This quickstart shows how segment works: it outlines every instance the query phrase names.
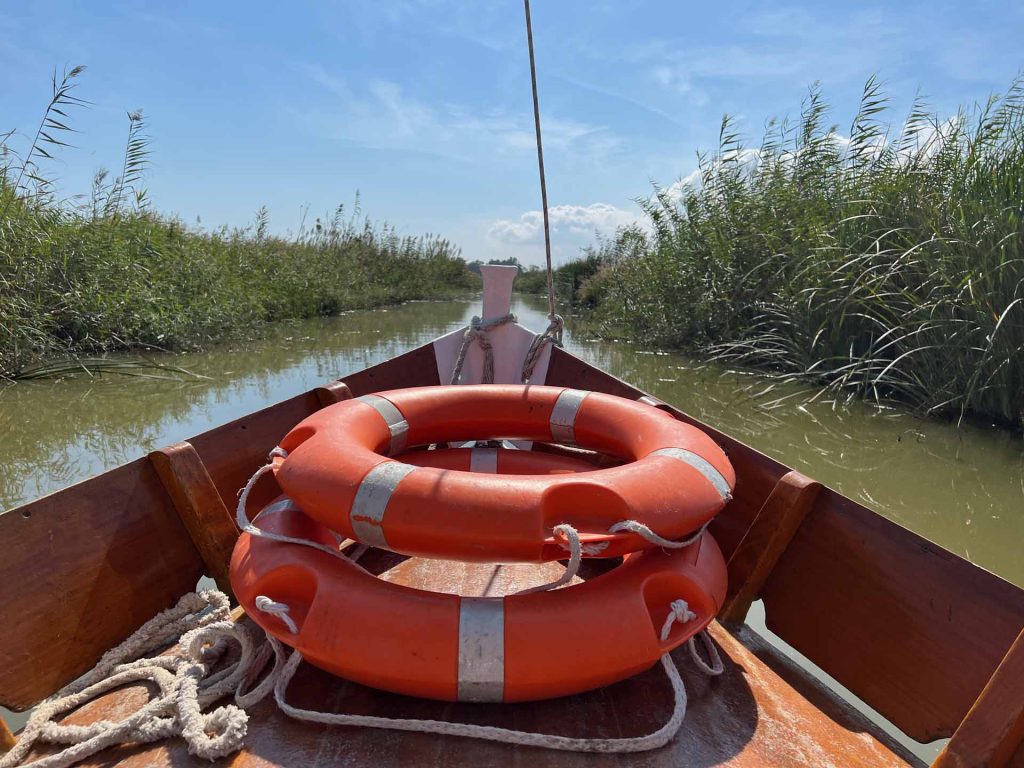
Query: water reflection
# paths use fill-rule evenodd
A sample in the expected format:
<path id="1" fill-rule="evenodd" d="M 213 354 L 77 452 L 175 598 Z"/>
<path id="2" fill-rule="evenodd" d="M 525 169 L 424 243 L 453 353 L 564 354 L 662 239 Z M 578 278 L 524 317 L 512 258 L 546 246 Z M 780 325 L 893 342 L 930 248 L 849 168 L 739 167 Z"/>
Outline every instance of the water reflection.
<path id="1" fill-rule="evenodd" d="M 1024 584 L 1024 562 L 1015 552 L 1024 529 L 1024 456 L 1021 439 L 998 430 L 923 420 L 901 411 L 856 404 L 839 410 L 825 402 L 809 402 L 800 387 L 776 387 L 767 395 L 755 396 L 771 385 L 764 377 L 731 373 L 698 364 L 680 355 L 636 349 L 632 345 L 591 340 L 570 322 L 565 345 L 571 351 L 842 492 L 948 548 L 1020 584 Z M 211 379 L 180 382 L 110 377 L 91 381 L 82 377 L 50 382 L 23 383 L 0 390 L 0 450 L 4 470 L 0 475 L 0 508 L 12 506 L 134 458 L 151 449 L 184 438 L 332 379 L 387 359 L 467 322 L 478 306 L 469 302 L 420 303 L 374 312 L 355 312 L 336 318 L 277 326 L 265 340 L 175 357 L 174 362 Z M 518 297 L 514 308 L 523 324 L 539 330 L 546 325 L 543 301 Z M 766 409 L 765 403 L 787 394 L 799 394 L 780 408 Z"/>

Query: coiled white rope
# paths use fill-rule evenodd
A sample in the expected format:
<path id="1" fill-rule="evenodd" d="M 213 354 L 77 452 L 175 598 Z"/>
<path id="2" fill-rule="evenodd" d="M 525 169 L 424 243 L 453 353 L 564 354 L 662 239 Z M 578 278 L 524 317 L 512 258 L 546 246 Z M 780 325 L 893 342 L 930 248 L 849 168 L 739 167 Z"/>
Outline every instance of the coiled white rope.
<path id="1" fill-rule="evenodd" d="M 216 590 L 184 595 L 175 606 L 156 615 L 120 644 L 105 654 L 91 671 L 38 705 L 11 750 L 0 758 L 0 768 L 18 766 L 37 743 L 67 745 L 65 749 L 25 764 L 34 768 L 65 768 L 117 743 L 144 743 L 182 735 L 191 754 L 211 761 L 240 749 L 249 718 L 244 709 L 265 696 L 273 685 L 265 682 L 248 694 L 245 689 L 265 666 L 271 651 L 265 643 L 256 640 L 246 626 L 230 621 L 228 597 Z M 98 696 L 126 684 L 145 681 L 155 683 L 160 693 L 131 715 L 117 722 L 103 720 L 84 726 L 59 724 L 59 718 Z M 238 647 L 239 658 L 211 675 L 212 671 L 232 643 Z M 178 639 L 181 653 L 144 658 L 138 657 L 165 647 Z M 233 692 L 236 702 L 205 711 L 213 702 Z"/>

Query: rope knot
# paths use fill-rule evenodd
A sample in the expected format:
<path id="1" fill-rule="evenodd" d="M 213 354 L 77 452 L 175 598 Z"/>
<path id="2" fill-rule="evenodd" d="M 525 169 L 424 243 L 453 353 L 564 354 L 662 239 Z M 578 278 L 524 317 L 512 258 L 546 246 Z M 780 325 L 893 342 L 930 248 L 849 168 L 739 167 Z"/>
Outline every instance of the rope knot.
<path id="1" fill-rule="evenodd" d="M 673 624 L 677 623 L 684 624 L 698 617 L 690 610 L 687 601 L 683 599 L 676 599 L 669 604 L 669 612 L 664 623 L 660 635 L 661 642 L 666 642 L 671 631 Z"/>
<path id="2" fill-rule="evenodd" d="M 474 341 L 479 345 L 484 354 L 484 362 L 481 379 L 481 383 L 494 383 L 494 365 L 493 348 L 488 332 L 502 325 L 516 321 L 515 315 L 510 312 L 506 314 L 490 318 L 473 317 L 464 334 L 458 357 L 455 365 L 450 383 L 455 384 L 459 383 L 464 363 L 469 349 Z"/>
<path id="3" fill-rule="evenodd" d="M 292 634 L 297 634 L 298 631 L 297 626 L 290 615 L 288 606 L 283 603 L 276 602 L 263 595 L 258 595 L 255 600 L 255 606 L 264 613 L 274 615 L 284 623 Z"/>
<path id="4" fill-rule="evenodd" d="M 688 603 L 683 599 L 678 599 L 670 602 L 670 611 L 676 621 L 680 623 L 685 623 L 697 618 L 697 615 L 689 609 Z"/>

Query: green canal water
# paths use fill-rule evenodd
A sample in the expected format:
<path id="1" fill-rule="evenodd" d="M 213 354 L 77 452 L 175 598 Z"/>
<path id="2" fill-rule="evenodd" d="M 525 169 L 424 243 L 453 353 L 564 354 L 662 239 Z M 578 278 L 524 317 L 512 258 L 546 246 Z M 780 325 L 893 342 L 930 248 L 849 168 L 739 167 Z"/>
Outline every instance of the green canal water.
<path id="1" fill-rule="evenodd" d="M 921 419 L 900 409 L 856 404 L 839 408 L 825 402 L 807 402 L 813 392 L 793 386 L 772 388 L 766 377 L 703 366 L 680 354 L 638 349 L 630 344 L 593 340 L 570 320 L 564 341 L 568 350 L 853 498 L 906 527 L 1023 587 L 1024 559 L 1019 553 L 1024 530 L 1024 441 L 999 429 Z M 169 356 L 167 360 L 204 378 L 166 379 L 76 376 L 54 381 L 26 382 L 0 388 L 0 508 L 7 509 L 135 458 L 152 449 L 185 438 L 338 377 L 385 360 L 466 324 L 480 304 L 467 302 L 414 302 L 403 306 L 277 326 L 259 341 L 222 346 L 208 352 Z M 512 307 L 523 324 L 539 331 L 546 325 L 543 300 L 517 296 Z M 756 604 L 749 623 L 801 661 L 799 655 L 765 630 Z M 939 745 L 918 746 L 899 735 L 906 746 L 929 762 Z M 845 691 L 850 700 L 876 722 L 879 718 Z M 782 395 L 793 395 L 781 406 L 768 406 Z M 20 726 L 25 716 L 8 716 L 14 727 Z M 842 692 L 843 688 L 819 671 L 826 682 Z"/>

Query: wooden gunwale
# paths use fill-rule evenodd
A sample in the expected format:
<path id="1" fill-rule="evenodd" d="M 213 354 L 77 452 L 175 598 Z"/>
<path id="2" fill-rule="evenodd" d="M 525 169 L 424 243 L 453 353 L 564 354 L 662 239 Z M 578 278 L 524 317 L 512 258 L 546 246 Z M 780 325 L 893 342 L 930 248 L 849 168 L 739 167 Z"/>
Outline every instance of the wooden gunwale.
<path id="1" fill-rule="evenodd" d="M 728 558 L 732 554 L 729 618 L 738 622 L 754 598 L 763 598 L 769 627 L 919 742 L 957 734 L 938 765 L 999 765 L 1019 747 L 1021 692 L 1010 685 L 1020 664 L 1019 634 L 1024 623 L 1024 591 L 940 548 L 670 406 L 658 406 L 705 430 L 727 450 L 739 477 L 735 500 L 711 527 Z M 6 615 L 20 618 L 0 639 L 0 703 L 13 709 L 27 708 L 93 665 L 100 654 L 208 573 L 223 581 L 223 552 L 235 530 L 228 513 L 237 491 L 280 436 L 294 423 L 325 404 L 374 391 L 438 383 L 432 348 L 428 345 L 248 416 L 0 515 L 0 539 L 19 543 L 14 556 L 0 563 L 0 577 L 10 584 L 26 578 L 38 580 L 24 594 L 12 589 L 0 602 Z M 562 351 L 553 352 L 546 383 L 639 398 L 645 393 Z M 65 531 L 76 543 L 54 542 L 52 530 Z M 829 590 L 846 601 L 838 613 L 828 599 Z M 914 579 L 941 586 L 932 594 L 914 585 Z M 77 571 L 69 558 L 90 564 L 88 572 Z M 213 519 L 216 525 L 206 532 L 200 523 Z M 885 636 L 895 626 L 905 632 L 899 636 Z M 886 588 L 883 577 L 906 592 Z"/>

